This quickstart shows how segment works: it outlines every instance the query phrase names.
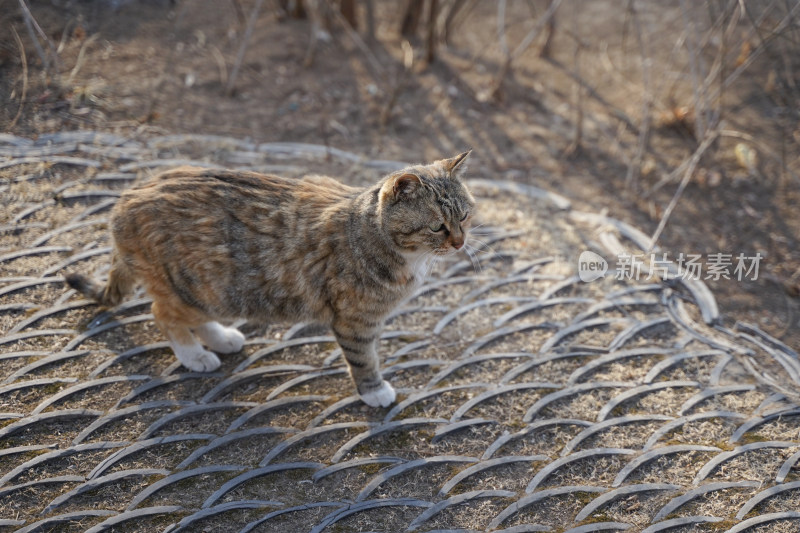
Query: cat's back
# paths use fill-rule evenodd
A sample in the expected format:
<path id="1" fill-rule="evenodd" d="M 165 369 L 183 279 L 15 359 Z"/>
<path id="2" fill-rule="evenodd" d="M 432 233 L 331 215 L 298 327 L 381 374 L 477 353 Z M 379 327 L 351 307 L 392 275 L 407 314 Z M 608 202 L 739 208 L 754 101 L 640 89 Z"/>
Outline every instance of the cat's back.
<path id="1" fill-rule="evenodd" d="M 117 214 L 134 205 L 146 203 L 153 207 L 161 204 L 190 206 L 195 203 L 198 207 L 218 204 L 222 205 L 247 201 L 277 204 L 291 200 L 295 180 L 278 176 L 241 171 L 234 171 L 183 166 L 156 175 L 146 182 L 124 192 L 121 196 L 116 209 Z"/>
<path id="2" fill-rule="evenodd" d="M 234 207 L 243 209 L 268 205 L 275 208 L 312 206 L 323 208 L 328 204 L 334 204 L 358 194 L 360 189 L 345 185 L 327 176 L 311 175 L 298 179 L 252 172 L 183 166 L 157 174 L 145 183 L 125 191 L 117 204 L 115 211 L 118 215 L 135 206 L 144 205 L 152 209 L 158 206 L 165 206 L 205 209 L 216 207 Z"/>
<path id="3" fill-rule="evenodd" d="M 176 250 L 185 256 L 212 249 L 229 251 L 233 248 L 246 248 L 250 252 L 231 254 L 242 260 L 253 258 L 257 247 L 262 247 L 305 255 L 309 246 L 316 247 L 320 240 L 335 238 L 350 215 L 353 206 L 349 200 L 358 196 L 360 189 L 344 185 L 329 177 L 313 175 L 298 179 L 249 172 L 191 167 L 179 167 L 155 176 L 148 181 L 123 193 L 112 211 L 111 230 L 118 248 L 133 251 L 143 247 L 152 248 L 150 256 L 175 255 Z"/>

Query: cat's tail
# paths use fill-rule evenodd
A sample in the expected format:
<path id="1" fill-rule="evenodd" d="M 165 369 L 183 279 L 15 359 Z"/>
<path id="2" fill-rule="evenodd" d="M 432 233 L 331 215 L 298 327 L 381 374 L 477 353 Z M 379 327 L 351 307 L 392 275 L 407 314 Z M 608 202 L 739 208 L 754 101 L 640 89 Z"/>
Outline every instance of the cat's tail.
<path id="1" fill-rule="evenodd" d="M 77 273 L 68 273 L 64 278 L 67 285 L 79 292 L 105 306 L 117 306 L 133 288 L 135 280 L 130 270 L 115 253 L 112 259 L 112 263 L 107 282 L 103 284 L 87 276 Z"/>

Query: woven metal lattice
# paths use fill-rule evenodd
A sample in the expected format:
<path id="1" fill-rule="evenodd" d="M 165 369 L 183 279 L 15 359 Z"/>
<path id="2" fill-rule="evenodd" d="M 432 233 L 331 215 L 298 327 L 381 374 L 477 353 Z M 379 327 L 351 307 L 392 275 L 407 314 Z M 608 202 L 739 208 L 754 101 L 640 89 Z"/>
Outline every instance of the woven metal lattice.
<path id="1" fill-rule="evenodd" d="M 617 531 L 795 531 L 800 520 L 800 409 L 795 402 L 800 375 L 797 353 L 750 325 L 722 326 L 714 299 L 702 282 L 607 276 L 587 284 L 576 277 L 576 258 L 583 249 L 609 255 L 647 246 L 642 233 L 609 217 L 573 211 L 568 200 L 528 186 L 474 177 L 470 183 L 480 202 L 474 245 L 481 250 L 477 263 L 464 255 L 443 263 L 389 321 L 381 342 L 385 374 L 399 392 L 398 402 L 389 409 L 368 409 L 355 396 L 331 333 L 310 324 L 241 325 L 249 338 L 242 353 L 225 356 L 220 371 L 204 374 L 187 372 L 175 362 L 153 323 L 148 300 L 142 292 L 115 309 L 102 309 L 62 286 L 62 274 L 75 269 L 103 276 L 108 260 L 107 216 L 120 191 L 159 168 L 189 163 L 295 174 L 324 169 L 354 184 L 370 182 L 399 163 L 370 160 L 326 147 L 280 143 L 262 144 L 210 136 L 152 136 L 137 139 L 91 132 L 70 132 L 32 140 L 0 135 L 0 190 L 4 199 L 0 233 L 0 530 L 17 531 Z"/>

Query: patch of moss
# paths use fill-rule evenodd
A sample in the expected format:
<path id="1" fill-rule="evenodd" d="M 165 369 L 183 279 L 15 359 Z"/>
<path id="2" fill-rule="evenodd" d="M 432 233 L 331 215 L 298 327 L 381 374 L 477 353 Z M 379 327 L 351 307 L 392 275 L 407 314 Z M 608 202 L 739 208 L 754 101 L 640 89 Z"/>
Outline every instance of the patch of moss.
<path id="1" fill-rule="evenodd" d="M 731 519 L 725 519 L 718 522 L 709 522 L 695 525 L 701 530 L 712 532 L 720 532 L 728 530 L 739 523 L 738 521 Z"/>
<path id="2" fill-rule="evenodd" d="M 377 475 L 383 467 L 380 463 L 374 463 L 372 464 L 366 464 L 359 466 L 359 470 L 363 472 L 368 475 Z"/>
<path id="3" fill-rule="evenodd" d="M 758 442 L 765 442 L 770 440 L 770 439 L 761 435 L 750 433 L 745 433 L 740 439 L 741 444 L 748 444 Z"/>
<path id="4" fill-rule="evenodd" d="M 719 448 L 724 451 L 730 451 L 734 449 L 736 447 L 727 441 L 714 441 L 711 445 Z"/>
<path id="5" fill-rule="evenodd" d="M 597 497 L 597 493 L 587 492 L 576 492 L 572 494 L 584 506 L 589 504 L 593 499 Z M 591 520 L 587 519 L 587 523 L 597 522 L 598 520 Z M 599 520 L 601 521 L 607 521 L 605 520 Z"/>

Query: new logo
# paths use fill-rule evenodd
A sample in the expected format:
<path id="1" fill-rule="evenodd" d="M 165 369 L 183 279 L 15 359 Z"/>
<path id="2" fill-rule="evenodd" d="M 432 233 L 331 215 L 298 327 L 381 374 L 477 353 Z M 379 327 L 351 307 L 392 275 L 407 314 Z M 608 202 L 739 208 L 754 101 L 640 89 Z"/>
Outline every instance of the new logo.
<path id="1" fill-rule="evenodd" d="M 592 251 L 586 250 L 581 253 L 578 260 L 578 275 L 582 282 L 590 282 L 598 279 L 604 276 L 608 269 L 608 263 L 602 256 Z"/>

